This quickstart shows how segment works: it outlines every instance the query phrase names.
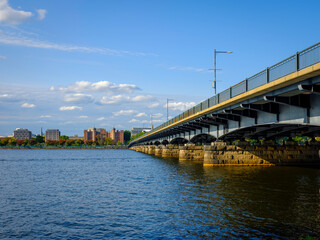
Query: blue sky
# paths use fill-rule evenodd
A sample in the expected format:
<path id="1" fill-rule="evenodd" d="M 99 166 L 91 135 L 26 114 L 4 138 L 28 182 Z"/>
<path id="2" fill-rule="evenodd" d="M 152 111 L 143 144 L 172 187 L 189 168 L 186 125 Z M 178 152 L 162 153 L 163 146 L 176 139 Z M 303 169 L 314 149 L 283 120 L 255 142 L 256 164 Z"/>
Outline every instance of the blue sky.
<path id="1" fill-rule="evenodd" d="M 154 126 L 166 121 L 166 98 L 174 99 L 169 106 L 169 115 L 173 117 L 197 103 L 213 95 L 214 91 L 211 86 L 214 74 L 207 70 L 213 66 L 213 49 L 233 51 L 232 54 L 218 54 L 217 68 L 223 69 L 217 74 L 219 92 L 310 45 L 317 43 L 320 39 L 318 10 L 320 6 L 320 1 L 204 1 L 154 1 L 58 0 L 52 1 L 30 0 L 0 0 L 0 136 L 10 135 L 16 127 L 27 128 L 35 134 L 39 133 L 41 128 L 58 128 L 65 135 L 83 134 L 83 130 L 93 126 L 107 128 L 130 129 L 134 127 L 150 127 L 150 117 L 152 113 Z"/>

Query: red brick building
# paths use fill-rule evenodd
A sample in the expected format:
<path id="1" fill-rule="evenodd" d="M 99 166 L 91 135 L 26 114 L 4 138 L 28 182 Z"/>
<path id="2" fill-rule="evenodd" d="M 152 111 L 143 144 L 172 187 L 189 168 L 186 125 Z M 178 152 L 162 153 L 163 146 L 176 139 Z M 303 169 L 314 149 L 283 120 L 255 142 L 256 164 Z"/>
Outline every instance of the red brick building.
<path id="1" fill-rule="evenodd" d="M 110 138 L 114 141 L 115 145 L 119 140 L 123 145 L 124 141 L 124 131 L 122 130 L 115 130 L 115 128 L 114 128 L 109 132 L 108 132 L 103 128 L 89 128 L 88 130 L 84 130 L 84 140 L 85 142 L 90 140 L 95 141 L 99 140 L 98 139 L 98 138 L 103 142 L 105 138 L 109 137 Z"/>

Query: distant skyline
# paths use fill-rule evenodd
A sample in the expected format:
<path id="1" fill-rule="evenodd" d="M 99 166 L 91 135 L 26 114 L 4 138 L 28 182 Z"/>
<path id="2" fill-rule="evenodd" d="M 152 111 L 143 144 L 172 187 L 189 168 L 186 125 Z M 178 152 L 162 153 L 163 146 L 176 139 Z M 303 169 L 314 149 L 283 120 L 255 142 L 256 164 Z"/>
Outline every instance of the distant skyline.
<path id="1" fill-rule="evenodd" d="M 320 6 L 320 1 L 207 1 L 138 1 L 70 0 L 66 1 L 16 0 L 0 0 L 0 136 L 11 135 L 16 128 L 27 128 L 34 134 L 39 134 L 41 129 L 56 128 L 66 135 L 83 135 L 83 130 L 94 126 L 109 129 L 130 129 L 134 127 L 150 127 L 150 114 L 156 126 L 166 121 L 166 98 L 172 99 L 169 114 L 173 117 L 214 94 L 212 87 L 213 73 L 207 69 L 213 68 L 213 49 L 233 51 L 233 54 L 222 54 L 218 56 L 217 67 L 223 69 L 217 73 L 217 93 L 307 47 L 320 41 L 318 10 Z"/>

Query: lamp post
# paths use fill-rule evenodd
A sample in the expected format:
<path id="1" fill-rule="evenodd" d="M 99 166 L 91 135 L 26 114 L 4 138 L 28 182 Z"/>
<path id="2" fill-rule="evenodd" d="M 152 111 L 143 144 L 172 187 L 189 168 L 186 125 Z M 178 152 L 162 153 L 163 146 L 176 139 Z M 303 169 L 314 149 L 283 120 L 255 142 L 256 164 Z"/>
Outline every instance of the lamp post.
<path id="1" fill-rule="evenodd" d="M 155 115 L 153 114 L 151 114 L 150 117 L 151 121 L 150 119 L 151 125 L 151 131 L 153 128 L 153 118 L 151 118 Z"/>
<path id="2" fill-rule="evenodd" d="M 174 101 L 174 99 L 168 99 L 167 97 L 167 120 L 168 122 L 169 113 L 168 115 L 168 110 L 169 108 L 168 107 L 169 101 Z"/>
<path id="3" fill-rule="evenodd" d="M 215 48 L 214 50 L 214 70 L 213 68 L 214 72 L 214 80 L 212 86 L 215 90 L 215 96 L 216 94 L 216 70 L 217 72 L 216 63 L 216 55 L 219 53 L 225 53 L 229 54 L 233 52 L 231 51 L 217 51 Z"/>

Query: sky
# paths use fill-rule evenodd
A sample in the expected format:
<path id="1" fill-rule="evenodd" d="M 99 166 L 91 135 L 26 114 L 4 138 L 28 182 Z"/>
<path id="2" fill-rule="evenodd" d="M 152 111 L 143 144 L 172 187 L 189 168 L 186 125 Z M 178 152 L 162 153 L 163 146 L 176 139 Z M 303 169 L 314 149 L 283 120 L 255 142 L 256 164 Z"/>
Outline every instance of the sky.
<path id="1" fill-rule="evenodd" d="M 151 121 L 156 127 L 167 120 L 167 99 L 171 99 L 169 103 L 169 119 L 214 95 L 212 86 L 213 74 L 213 55 L 214 49 L 234 52 L 230 54 L 218 54 L 217 93 L 292 55 L 320 41 L 320 34 L 318 30 L 320 1 L 282 0 L 272 1 L 240 0 L 167 0 L 142 1 L 106 0 L 56 0 L 52 1 L 34 0 L 0 0 L 0 136 L 10 136 L 16 128 L 26 128 L 39 135 L 41 129 L 57 128 L 65 135 L 83 135 L 83 130 L 91 127 L 130 130 L 134 127 L 150 127 Z"/>

